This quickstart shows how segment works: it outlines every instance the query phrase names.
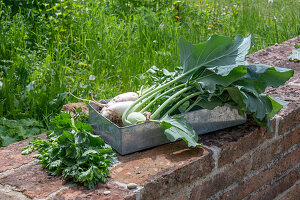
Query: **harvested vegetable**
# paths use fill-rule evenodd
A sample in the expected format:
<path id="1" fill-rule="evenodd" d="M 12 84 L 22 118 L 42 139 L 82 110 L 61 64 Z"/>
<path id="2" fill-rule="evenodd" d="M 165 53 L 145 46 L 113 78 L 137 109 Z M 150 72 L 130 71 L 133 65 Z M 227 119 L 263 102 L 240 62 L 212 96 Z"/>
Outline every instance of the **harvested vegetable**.
<path id="1" fill-rule="evenodd" d="M 139 97 L 137 93 L 133 92 L 125 92 L 127 93 L 123 93 L 116 96 L 110 101 L 110 103 L 115 102 L 120 102 L 133 101 L 137 100 Z"/>
<path id="2" fill-rule="evenodd" d="M 98 106 L 100 114 L 102 115 L 111 121 L 119 125 L 122 125 L 122 116 L 126 109 L 133 104 L 134 101 L 138 99 L 138 94 L 134 92 L 129 92 L 117 95 L 117 96 L 113 98 L 107 103 L 101 103 L 94 100 L 90 100 L 84 99 L 77 97 L 70 92 L 69 92 L 72 96 L 80 100 L 85 101 L 92 102 Z"/>
<path id="3" fill-rule="evenodd" d="M 122 120 L 125 125 L 131 125 L 146 121 L 158 122 L 164 127 L 166 136 L 171 142 L 181 138 L 187 142 L 188 146 L 194 146 L 198 145 L 198 136 L 184 117 L 178 117 L 175 115 L 198 109 L 213 109 L 218 106 L 222 106 L 228 104 L 236 107 L 241 115 L 247 114 L 251 114 L 259 124 L 267 127 L 272 131 L 272 126 L 269 120 L 287 103 L 282 101 L 275 99 L 263 93 L 268 86 L 277 87 L 285 83 L 294 74 L 293 70 L 263 65 L 247 65 L 246 58 L 251 42 L 251 37 L 244 38 L 241 36 L 236 36 L 234 40 L 226 36 L 214 35 L 205 42 L 193 45 L 183 38 L 179 38 L 179 52 L 181 67 L 176 68 L 174 72 L 169 72 L 165 69 L 161 70 L 153 66 L 147 73 L 149 78 L 153 80 L 152 86 L 148 90 L 142 91 L 142 95 L 123 113 Z M 145 117 L 144 112 L 151 113 L 150 120 Z"/>
<path id="4" fill-rule="evenodd" d="M 116 123 L 117 123 L 121 122 L 123 113 L 124 113 L 126 109 L 132 105 L 134 101 L 115 102 L 111 102 L 111 101 L 107 104 L 102 104 L 103 106 L 101 110 L 100 109 L 100 114 L 101 114 L 108 119 Z"/>

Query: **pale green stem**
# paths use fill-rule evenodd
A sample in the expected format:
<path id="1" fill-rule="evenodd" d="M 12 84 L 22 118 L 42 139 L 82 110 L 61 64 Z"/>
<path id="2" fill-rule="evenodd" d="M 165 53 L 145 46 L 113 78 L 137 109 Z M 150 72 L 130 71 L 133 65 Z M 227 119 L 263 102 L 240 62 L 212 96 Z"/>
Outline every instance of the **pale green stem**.
<path id="1" fill-rule="evenodd" d="M 127 119 L 127 117 L 131 110 L 139 103 L 154 93 L 158 93 L 158 92 L 163 90 L 173 84 L 181 78 L 185 76 L 182 76 L 187 74 L 184 74 L 175 79 L 163 85 L 161 85 L 155 89 L 150 92 L 145 94 L 146 95 L 143 95 L 137 100 L 128 108 L 127 108 L 125 112 L 123 113 L 122 118 L 123 123 L 125 123 L 126 125 L 126 123 L 130 124 L 130 123 Z"/>
<path id="2" fill-rule="evenodd" d="M 159 107 L 151 116 L 151 119 L 155 119 L 155 117 L 157 117 L 160 113 L 170 102 L 174 101 L 175 98 L 180 95 L 192 88 L 192 86 L 190 86 L 188 87 L 183 89 L 174 94 L 160 106 Z"/>
<path id="3" fill-rule="evenodd" d="M 141 92 L 141 96 L 146 94 L 152 90 L 153 90 L 154 87 L 155 89 L 155 85 L 152 86 L 144 91 L 145 92 Z"/>
<path id="4" fill-rule="evenodd" d="M 195 93 L 194 93 L 186 97 L 179 101 L 170 109 L 165 113 L 163 117 L 164 117 L 169 114 L 170 114 L 175 110 L 182 104 L 189 99 L 190 99 L 198 95 L 202 94 L 201 92 L 197 92 Z"/>
<path id="5" fill-rule="evenodd" d="M 185 83 L 182 84 L 177 86 L 166 91 L 157 97 L 152 101 L 145 107 L 139 112 L 144 113 L 146 111 L 147 111 L 148 108 L 155 103 L 156 100 L 161 98 L 163 96 L 181 87 L 184 87 L 185 85 Z"/>
<path id="6" fill-rule="evenodd" d="M 188 112 L 202 99 L 203 98 L 197 98 L 195 102 L 185 111 Z"/>
<path id="7" fill-rule="evenodd" d="M 128 108 L 127 108 L 125 112 L 123 113 L 122 118 L 123 123 L 127 123 L 130 124 L 130 123 L 127 119 L 128 115 L 133 108 L 139 103 L 143 100 L 148 97 L 153 93 L 155 93 L 161 91 L 165 89 L 179 80 L 192 73 L 203 66 L 207 64 L 208 62 L 204 63 L 201 63 L 203 64 L 199 66 L 194 68 L 187 72 L 181 75 L 169 82 L 165 84 L 161 85 L 157 88 L 150 92 L 143 95 Z M 158 115 L 157 111 L 156 110 L 156 115 Z M 213 61 L 212 59 L 211 62 Z"/>

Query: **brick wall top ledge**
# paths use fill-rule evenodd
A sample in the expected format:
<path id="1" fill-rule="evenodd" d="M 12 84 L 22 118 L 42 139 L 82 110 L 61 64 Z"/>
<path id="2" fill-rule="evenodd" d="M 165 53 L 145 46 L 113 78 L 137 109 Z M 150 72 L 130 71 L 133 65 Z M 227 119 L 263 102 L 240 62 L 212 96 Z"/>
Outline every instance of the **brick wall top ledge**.
<path id="1" fill-rule="evenodd" d="M 284 134 L 290 131 L 298 130 L 300 122 L 300 63 L 291 62 L 287 60 L 296 43 L 300 44 L 300 35 L 281 44 L 272 46 L 252 54 L 247 57 L 249 63 L 258 63 L 290 68 L 295 70 L 295 75 L 285 85 L 275 89 L 267 87 L 267 93 L 273 96 L 289 102 L 272 121 L 275 131 L 270 133 L 266 128 L 259 127 L 253 120 L 249 119 L 246 124 L 200 136 L 200 141 L 204 146 L 189 149 L 182 141 L 164 145 L 148 150 L 124 156 L 118 156 L 120 163 L 111 169 L 111 179 L 105 184 L 98 184 L 95 189 L 88 190 L 81 186 L 73 185 L 58 178 L 48 175 L 44 169 L 37 165 L 31 155 L 27 156 L 20 155 L 21 149 L 29 142 L 26 140 L 0 149 L 0 199 L 116 199 L 184 199 L 188 197 L 198 199 L 196 193 L 191 196 L 187 193 L 192 191 L 195 185 L 214 181 L 210 178 L 221 172 L 227 173 L 227 166 L 235 166 L 236 172 L 240 178 L 249 172 L 252 164 L 259 167 L 263 161 L 258 158 L 252 163 L 248 154 L 266 141 Z M 217 185 L 223 188 L 225 183 L 232 184 L 236 178 L 229 179 L 220 175 L 216 177 L 219 182 L 224 182 Z M 296 144 L 300 142 L 298 132 L 286 142 Z M 130 183 L 135 183 L 138 187 L 130 190 L 126 187 Z M 272 145 L 268 150 L 273 153 Z"/>

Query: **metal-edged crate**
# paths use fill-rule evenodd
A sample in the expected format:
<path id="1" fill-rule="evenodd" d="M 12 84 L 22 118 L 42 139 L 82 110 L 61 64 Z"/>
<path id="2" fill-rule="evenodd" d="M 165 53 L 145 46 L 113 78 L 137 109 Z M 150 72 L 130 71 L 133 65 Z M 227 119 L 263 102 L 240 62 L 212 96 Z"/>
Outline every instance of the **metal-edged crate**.
<path id="1" fill-rule="evenodd" d="M 128 154 L 160 145 L 171 142 L 165 136 L 163 127 L 158 123 L 152 122 L 148 122 L 122 127 L 120 127 L 101 115 L 97 110 L 97 105 L 91 102 L 89 104 L 89 122 L 93 128 L 94 134 L 98 135 L 107 143 L 113 147 L 116 151 L 122 155 Z M 202 109 L 193 111 L 183 114 L 188 122 L 192 125 L 198 135 L 203 134 L 222 129 L 242 124 L 246 122 L 246 116 L 239 115 L 237 109 L 228 105 L 217 107 L 212 110 Z"/>

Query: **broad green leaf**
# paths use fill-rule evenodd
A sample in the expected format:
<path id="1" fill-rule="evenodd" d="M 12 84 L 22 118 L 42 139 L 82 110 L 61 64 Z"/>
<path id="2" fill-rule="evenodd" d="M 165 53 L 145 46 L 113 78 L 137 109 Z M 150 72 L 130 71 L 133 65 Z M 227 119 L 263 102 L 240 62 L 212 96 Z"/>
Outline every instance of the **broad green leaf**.
<path id="1" fill-rule="evenodd" d="M 192 44 L 185 39 L 181 37 L 179 39 L 179 49 L 180 63 L 183 68 L 184 73 L 185 73 L 195 68 L 200 66 L 209 67 L 221 66 L 234 65 L 236 66 L 241 65 L 245 65 L 245 57 L 250 47 L 251 41 L 251 37 L 244 38 L 240 35 L 236 36 L 234 40 L 229 37 L 217 35 L 213 35 L 205 42 L 197 44 Z"/>
<path id="2" fill-rule="evenodd" d="M 264 118 L 267 114 L 272 112 L 272 103 L 268 96 L 264 94 L 260 94 L 256 95 L 257 94 L 247 91 L 244 87 L 238 86 L 240 87 L 231 87 L 226 89 L 228 92 L 233 101 L 237 103 L 238 108 L 240 112 L 244 112 L 253 113 L 256 118 L 261 120 L 265 119 Z"/>
<path id="3" fill-rule="evenodd" d="M 35 126 L 36 127 L 43 127 L 42 123 L 41 122 L 34 119 L 21 119 L 19 122 L 22 126 L 31 127 Z"/>
<path id="4" fill-rule="evenodd" d="M 275 88 L 280 86 L 281 85 L 282 85 L 293 76 L 294 72 L 294 70 L 289 69 L 285 68 L 273 67 L 266 65 L 259 64 L 257 65 L 250 65 L 246 66 L 247 68 L 247 74 L 234 84 L 237 85 L 243 86 L 249 90 L 250 91 L 255 92 L 258 94 L 262 93 L 265 91 L 266 87 L 271 86 Z"/>
<path id="5" fill-rule="evenodd" d="M 12 137 L 8 135 L 4 135 L 6 136 L 0 136 L 2 139 L 1 138 L 2 142 L 2 146 L 4 147 L 16 142 L 17 142 L 20 140 L 16 137 Z"/>
<path id="6" fill-rule="evenodd" d="M 262 120 L 264 119 L 267 114 L 272 112 L 272 103 L 268 97 L 268 96 L 264 94 L 260 94 L 257 96 L 252 93 L 244 92 L 246 91 L 241 91 L 241 92 L 243 96 L 243 101 L 246 105 L 247 110 L 256 114 L 254 114 L 257 119 Z"/>
<path id="7" fill-rule="evenodd" d="M 283 107 L 284 106 L 288 104 L 288 102 L 277 99 L 269 96 L 269 98 L 272 104 L 273 109 L 272 112 L 268 113 L 268 116 L 271 118 L 280 111 Z"/>
<path id="8" fill-rule="evenodd" d="M 224 87 L 228 86 L 232 83 L 238 80 L 242 77 L 247 73 L 246 68 L 244 65 L 236 66 L 233 65 L 229 66 L 224 66 L 208 68 L 205 69 L 198 81 L 199 84 L 210 93 L 214 93 L 216 89 L 216 85 L 220 85 Z"/>
<path id="9" fill-rule="evenodd" d="M 161 125 L 163 126 L 165 130 L 165 134 L 170 141 L 175 141 L 179 139 L 183 139 L 188 145 L 189 147 L 191 146 L 195 146 L 199 145 L 198 142 L 198 136 L 191 125 L 188 123 L 184 117 L 179 117 L 175 115 L 176 116 L 171 117 L 167 115 L 168 116 L 166 116 L 160 120 Z"/>
<path id="10" fill-rule="evenodd" d="M 222 106 L 223 104 L 222 100 L 219 98 L 215 96 L 215 97 L 210 98 L 210 100 L 203 100 L 205 99 L 200 100 L 197 104 L 198 105 L 205 109 L 211 110 L 218 106 Z"/>
<path id="11" fill-rule="evenodd" d="M 79 181 L 81 182 L 85 182 L 93 179 L 93 169 L 91 166 L 89 169 L 85 171 L 80 173 L 79 177 Z"/>

